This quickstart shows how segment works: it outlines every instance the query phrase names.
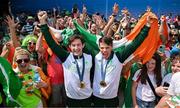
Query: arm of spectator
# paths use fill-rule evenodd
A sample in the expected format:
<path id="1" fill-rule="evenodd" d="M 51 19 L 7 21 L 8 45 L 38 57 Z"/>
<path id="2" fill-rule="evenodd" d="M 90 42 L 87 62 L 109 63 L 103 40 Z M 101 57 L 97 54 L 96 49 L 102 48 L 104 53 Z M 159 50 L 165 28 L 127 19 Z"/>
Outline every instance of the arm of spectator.
<path id="1" fill-rule="evenodd" d="M 81 18 L 77 18 L 77 21 L 80 26 L 84 27 L 84 23 Z"/>
<path id="2" fill-rule="evenodd" d="M 161 23 L 159 28 L 159 32 L 161 36 L 162 35 L 164 30 L 163 29 L 163 23 L 165 23 L 165 19 L 163 17 L 165 16 L 161 16 Z"/>
<path id="3" fill-rule="evenodd" d="M 2 51 L 0 56 L 6 58 L 7 59 L 9 53 L 10 47 L 10 43 L 8 42 L 3 46 Z"/>
<path id="4" fill-rule="evenodd" d="M 138 105 L 136 99 L 136 92 L 138 84 L 136 81 L 133 81 L 131 92 L 132 94 L 133 106 L 134 108 L 138 108 Z"/>
<path id="5" fill-rule="evenodd" d="M 113 14 L 114 15 L 110 16 L 110 18 L 106 26 L 104 27 L 103 31 L 102 31 L 105 36 L 107 35 L 108 30 L 112 24 L 114 20 L 116 15 L 118 14 L 119 8 L 118 4 L 115 3 L 113 9 Z"/>
<path id="6" fill-rule="evenodd" d="M 114 40 L 118 40 L 122 39 L 122 35 L 120 33 L 121 28 L 121 24 L 120 22 L 118 28 L 114 34 Z"/>
<path id="7" fill-rule="evenodd" d="M 85 5 L 83 5 L 82 14 L 82 16 L 81 21 L 84 22 L 85 22 L 85 21 L 87 14 L 87 9 Z"/>
<path id="8" fill-rule="evenodd" d="M 42 53 L 43 51 L 43 46 L 42 45 L 43 41 L 41 40 L 43 40 L 43 36 L 42 33 L 37 34 L 39 35 L 38 39 L 36 43 L 36 50 L 37 52 Z"/>
<path id="9" fill-rule="evenodd" d="M 118 27 L 118 28 L 115 33 L 115 34 L 120 33 L 121 28 L 122 24 L 121 26 L 121 20 Z"/>
<path id="10" fill-rule="evenodd" d="M 165 16 L 161 16 L 161 23 L 159 29 L 160 37 L 163 44 L 166 44 L 166 39 L 164 35 L 164 27 L 163 26 L 165 22 L 166 24 L 165 20 Z"/>
<path id="11" fill-rule="evenodd" d="M 169 104 L 170 100 L 169 102 L 170 95 L 166 94 L 168 95 L 163 96 L 156 106 L 154 107 L 157 108 L 169 108 L 168 103 L 167 105 L 167 100 Z"/>
<path id="12" fill-rule="evenodd" d="M 6 19 L 6 23 L 8 24 L 10 31 L 10 35 L 12 42 L 12 43 L 14 47 L 15 48 L 20 46 L 20 43 L 16 34 L 16 27 L 18 23 L 15 23 L 14 18 L 12 18 L 9 16 L 7 16 Z"/>
<path id="13" fill-rule="evenodd" d="M 125 14 L 123 18 L 120 22 L 122 27 L 123 32 L 123 36 L 121 37 L 125 37 L 127 33 L 125 32 L 127 32 L 127 28 L 128 24 L 129 23 L 127 18 L 127 14 Z"/>
<path id="14" fill-rule="evenodd" d="M 96 15 L 96 17 L 94 18 L 96 18 L 95 22 L 99 29 L 102 30 L 103 30 L 103 29 L 105 26 L 106 25 L 104 19 L 103 21 L 102 16 L 98 15 Z"/>
<path id="15" fill-rule="evenodd" d="M 10 0 L 8 3 L 8 7 L 9 13 L 12 17 L 13 15 L 11 7 L 12 6 Z"/>
<path id="16" fill-rule="evenodd" d="M 113 35 L 112 24 L 110 28 L 109 28 L 106 36 L 108 37 L 112 37 Z"/>
<path id="17" fill-rule="evenodd" d="M 161 96 L 165 96 L 167 93 L 168 87 L 158 86 L 160 87 L 156 87 L 155 90 L 156 94 L 157 92 L 157 95 Z"/>

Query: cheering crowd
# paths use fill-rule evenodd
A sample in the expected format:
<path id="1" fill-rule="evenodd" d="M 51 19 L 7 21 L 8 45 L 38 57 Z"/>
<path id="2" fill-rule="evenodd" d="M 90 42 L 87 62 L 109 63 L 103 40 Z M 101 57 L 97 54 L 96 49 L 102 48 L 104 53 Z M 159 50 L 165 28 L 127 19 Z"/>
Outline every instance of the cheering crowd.
<path id="1" fill-rule="evenodd" d="M 122 18 L 116 18 L 119 14 L 119 6 L 115 3 L 112 9 L 112 13 L 107 20 L 99 13 L 95 13 L 91 15 L 88 14 L 87 9 L 84 4 L 81 13 L 77 7 L 73 7 L 72 12 L 67 11 L 60 14 L 54 7 L 53 12 L 42 11 L 37 12 L 37 15 L 33 16 L 28 13 L 20 13 L 15 16 L 9 15 L 0 23 L 3 30 L 3 38 L 1 42 L 3 46 L 0 57 L 0 101 L 1 107 L 84 107 L 122 107 L 147 108 L 180 107 L 180 22 L 180 18 L 178 15 L 175 17 L 163 15 L 158 18 L 149 8 L 137 19 L 132 16 L 130 12 L 126 9 L 121 10 L 121 14 Z"/>

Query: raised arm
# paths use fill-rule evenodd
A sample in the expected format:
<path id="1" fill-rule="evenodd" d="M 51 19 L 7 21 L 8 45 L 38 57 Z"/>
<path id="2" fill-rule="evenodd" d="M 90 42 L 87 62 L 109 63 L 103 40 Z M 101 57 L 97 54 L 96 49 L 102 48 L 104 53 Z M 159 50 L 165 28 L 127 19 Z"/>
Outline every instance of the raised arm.
<path id="1" fill-rule="evenodd" d="M 84 24 L 87 14 L 87 9 L 85 5 L 83 5 L 82 13 L 82 17 L 80 17 L 80 19 L 83 23 Z"/>
<path id="2" fill-rule="evenodd" d="M 37 34 L 39 35 L 38 39 L 36 43 L 36 51 L 40 53 L 44 52 L 43 51 L 43 46 L 42 45 L 43 41 L 43 37 L 42 33 Z"/>
<path id="3" fill-rule="evenodd" d="M 138 105 L 136 99 L 136 92 L 138 84 L 136 81 L 133 81 L 131 92 L 132 94 L 133 106 L 134 108 L 138 108 Z"/>
<path id="4" fill-rule="evenodd" d="M 102 32 L 105 36 L 106 36 L 110 27 L 114 21 L 116 15 L 118 14 L 119 8 L 118 4 L 115 3 L 113 9 L 113 14 L 111 15 L 109 20 L 107 24 L 104 28 Z"/>
<path id="5" fill-rule="evenodd" d="M 127 9 L 123 9 L 122 11 L 122 15 L 124 15 L 124 16 L 121 21 L 121 22 L 123 33 L 122 37 L 128 36 L 126 35 L 129 33 L 127 33 L 129 26 L 128 28 L 129 22 L 130 19 L 128 17 L 130 13 L 129 12 Z"/>
<path id="6" fill-rule="evenodd" d="M 49 31 L 49 26 L 48 28 L 46 20 L 47 18 L 47 13 L 44 11 L 42 11 L 38 13 L 38 17 L 41 25 L 41 30 L 43 34 L 48 45 L 52 50 L 61 60 L 63 62 L 65 61 L 69 54 L 67 51 L 66 51 L 60 46 L 55 42 L 51 35 Z"/>
<path id="7" fill-rule="evenodd" d="M 11 45 L 11 44 L 12 43 L 8 42 L 3 46 L 1 55 L 0 56 L 6 58 L 7 59 L 10 52 L 11 47 L 10 49 Z"/>
<path id="8" fill-rule="evenodd" d="M 12 18 L 9 16 L 7 16 L 6 19 L 6 23 L 8 24 L 10 31 L 10 35 L 12 43 L 14 47 L 15 48 L 20 46 L 20 43 L 16 34 L 16 27 L 18 23 L 15 23 L 14 18 Z"/>
<path id="9" fill-rule="evenodd" d="M 161 23 L 159 29 L 160 36 L 162 43 L 162 44 L 166 44 L 167 40 L 168 40 L 168 36 L 165 36 L 165 34 L 168 35 L 168 31 L 164 30 L 164 26 L 167 27 L 166 24 L 165 17 L 166 16 L 161 16 Z M 165 28 L 167 29 L 169 28 Z"/>

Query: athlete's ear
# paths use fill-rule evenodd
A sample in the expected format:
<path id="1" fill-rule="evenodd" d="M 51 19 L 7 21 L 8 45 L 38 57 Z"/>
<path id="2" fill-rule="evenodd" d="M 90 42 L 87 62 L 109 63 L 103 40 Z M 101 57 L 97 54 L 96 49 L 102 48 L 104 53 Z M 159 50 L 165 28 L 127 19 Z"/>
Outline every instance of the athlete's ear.
<path id="1" fill-rule="evenodd" d="M 85 47 L 85 43 L 83 43 L 82 46 L 83 49 Z"/>

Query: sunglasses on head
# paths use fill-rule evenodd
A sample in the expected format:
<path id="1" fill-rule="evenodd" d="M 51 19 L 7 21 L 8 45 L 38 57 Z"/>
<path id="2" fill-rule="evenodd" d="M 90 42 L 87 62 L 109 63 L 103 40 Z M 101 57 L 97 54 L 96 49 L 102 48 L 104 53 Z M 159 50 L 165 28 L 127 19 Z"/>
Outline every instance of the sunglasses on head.
<path id="1" fill-rule="evenodd" d="M 24 63 L 27 63 L 31 60 L 27 58 L 28 59 L 19 59 L 15 61 L 19 64 L 21 64 L 24 60 Z"/>
<path id="2" fill-rule="evenodd" d="M 32 42 L 28 42 L 29 45 L 33 45 L 31 44 L 36 45 L 36 43 Z"/>

